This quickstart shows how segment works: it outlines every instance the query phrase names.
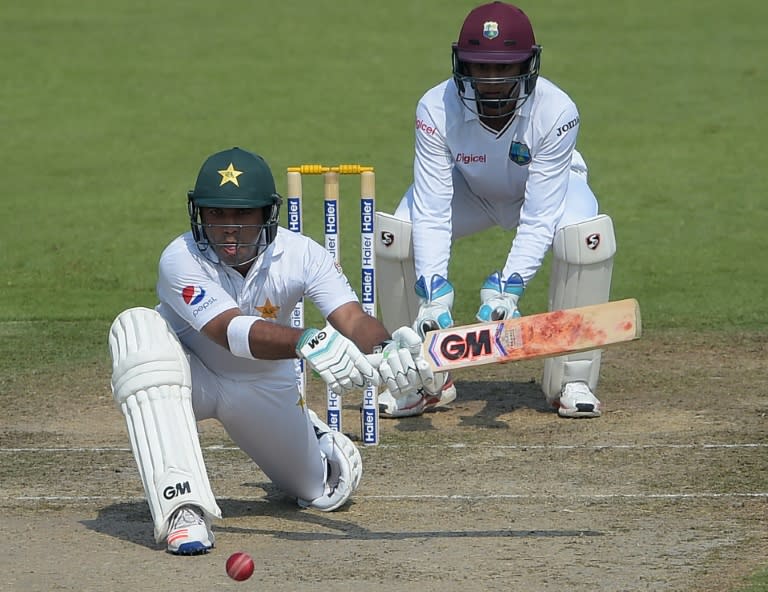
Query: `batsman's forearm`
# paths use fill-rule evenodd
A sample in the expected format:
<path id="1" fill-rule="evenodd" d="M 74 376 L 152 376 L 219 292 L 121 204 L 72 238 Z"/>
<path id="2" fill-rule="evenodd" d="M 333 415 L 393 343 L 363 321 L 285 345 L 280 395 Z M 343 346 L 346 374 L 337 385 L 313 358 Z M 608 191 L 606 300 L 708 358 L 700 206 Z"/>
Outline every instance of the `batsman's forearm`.
<path id="1" fill-rule="evenodd" d="M 362 353 L 372 353 L 375 346 L 384 341 L 390 339 L 390 335 L 384 326 L 376 319 L 363 311 L 359 303 L 355 302 L 349 302 L 339 307 L 329 315 L 327 320 L 332 326 L 355 344 Z"/>
<path id="2" fill-rule="evenodd" d="M 391 338 L 391 336 L 384 326 L 378 320 L 366 314 L 365 318 L 361 319 L 354 327 L 353 334 L 349 337 L 363 353 L 369 354 L 373 352 L 374 347 Z"/>

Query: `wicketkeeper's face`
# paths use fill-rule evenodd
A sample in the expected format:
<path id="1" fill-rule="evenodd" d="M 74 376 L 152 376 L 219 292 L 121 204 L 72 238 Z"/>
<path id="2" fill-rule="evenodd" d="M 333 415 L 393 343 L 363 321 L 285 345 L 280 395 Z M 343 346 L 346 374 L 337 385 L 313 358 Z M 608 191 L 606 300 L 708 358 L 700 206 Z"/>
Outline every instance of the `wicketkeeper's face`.
<path id="1" fill-rule="evenodd" d="M 481 109 L 481 113 L 493 116 L 503 115 L 514 111 L 516 103 L 512 98 L 517 96 L 521 76 L 522 64 L 518 63 L 467 63 L 465 66 L 467 74 L 471 77 L 475 95 Z"/>
<path id="2" fill-rule="evenodd" d="M 210 245 L 214 250 L 222 263 L 228 266 L 237 267 L 242 263 L 251 261 L 256 257 L 263 239 L 264 231 L 263 208 L 246 208 L 248 209 L 204 207 L 200 209 L 202 227 Z"/>

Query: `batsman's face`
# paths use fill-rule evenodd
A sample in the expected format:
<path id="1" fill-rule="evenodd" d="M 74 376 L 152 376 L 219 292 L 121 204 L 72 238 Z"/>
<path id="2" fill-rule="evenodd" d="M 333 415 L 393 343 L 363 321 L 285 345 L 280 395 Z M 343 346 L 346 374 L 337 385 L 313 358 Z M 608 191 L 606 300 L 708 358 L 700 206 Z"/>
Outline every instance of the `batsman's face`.
<path id="1" fill-rule="evenodd" d="M 209 243 L 223 264 L 233 267 L 239 267 L 239 262 L 252 261 L 256 255 L 264 228 L 263 221 L 263 210 L 259 208 L 240 209 L 236 208 L 215 208 L 203 207 L 200 211 L 200 216 L 204 231 Z"/>
<path id="2" fill-rule="evenodd" d="M 496 116 L 513 112 L 515 108 L 515 100 L 508 100 L 517 94 L 523 64 L 519 63 L 508 64 L 504 63 L 466 63 L 467 74 L 473 78 L 473 86 L 476 97 L 481 106 L 483 114 Z"/>

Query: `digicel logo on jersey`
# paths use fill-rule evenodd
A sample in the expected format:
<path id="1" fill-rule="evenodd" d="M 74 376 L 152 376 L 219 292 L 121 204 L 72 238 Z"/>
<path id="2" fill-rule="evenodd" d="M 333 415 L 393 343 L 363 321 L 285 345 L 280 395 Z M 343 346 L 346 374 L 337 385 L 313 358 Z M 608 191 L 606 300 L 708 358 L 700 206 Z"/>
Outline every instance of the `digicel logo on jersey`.
<path id="1" fill-rule="evenodd" d="M 416 121 L 416 129 L 425 133 L 429 135 L 433 135 L 435 133 L 436 129 L 432 126 L 417 118 Z"/>
<path id="2" fill-rule="evenodd" d="M 487 159 L 486 154 L 472 154 L 458 153 L 456 156 L 456 162 L 461 162 L 462 164 L 481 163 L 486 163 Z"/>

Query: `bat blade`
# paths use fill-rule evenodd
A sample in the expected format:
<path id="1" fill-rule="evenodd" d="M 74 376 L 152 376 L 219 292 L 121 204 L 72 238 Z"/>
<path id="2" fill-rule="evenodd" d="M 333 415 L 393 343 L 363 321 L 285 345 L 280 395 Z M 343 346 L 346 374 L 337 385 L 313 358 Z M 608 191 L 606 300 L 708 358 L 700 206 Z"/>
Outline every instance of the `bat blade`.
<path id="1" fill-rule="evenodd" d="M 444 371 L 472 366 L 549 357 L 601 348 L 605 346 L 636 340 L 641 336 L 641 322 L 639 305 L 636 299 L 627 299 L 612 302 L 544 313 L 506 320 L 462 326 L 428 332 L 424 339 L 423 352 L 434 371 Z"/>

